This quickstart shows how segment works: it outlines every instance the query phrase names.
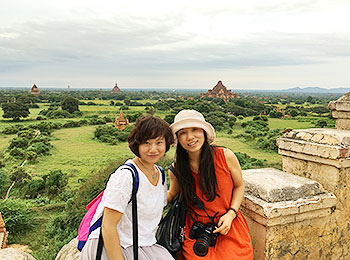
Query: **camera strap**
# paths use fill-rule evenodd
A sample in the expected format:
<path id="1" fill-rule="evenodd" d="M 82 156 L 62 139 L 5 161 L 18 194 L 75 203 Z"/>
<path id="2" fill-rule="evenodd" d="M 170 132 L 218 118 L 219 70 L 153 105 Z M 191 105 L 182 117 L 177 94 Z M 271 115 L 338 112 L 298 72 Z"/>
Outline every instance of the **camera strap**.
<path id="1" fill-rule="evenodd" d="M 195 202 L 196 202 L 194 206 L 201 210 L 203 210 L 208 217 L 210 221 L 213 225 L 216 225 L 214 221 L 215 217 L 217 216 L 219 212 L 216 212 L 214 216 L 210 216 L 205 209 L 204 203 L 195 195 L 194 196 Z M 190 217 L 194 222 L 195 220 L 194 218 L 188 209 L 188 213 Z M 198 214 L 191 208 L 189 208 L 196 216 L 198 219 Z"/>

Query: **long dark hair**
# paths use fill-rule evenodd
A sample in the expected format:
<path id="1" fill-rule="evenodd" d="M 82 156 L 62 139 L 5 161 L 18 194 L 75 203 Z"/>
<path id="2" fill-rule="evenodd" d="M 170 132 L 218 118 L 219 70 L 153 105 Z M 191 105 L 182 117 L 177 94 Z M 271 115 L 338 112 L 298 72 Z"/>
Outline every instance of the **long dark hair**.
<path id="1" fill-rule="evenodd" d="M 212 201 L 219 195 L 216 193 L 217 187 L 217 182 L 215 170 L 213 157 L 215 153 L 214 145 L 209 145 L 205 131 L 204 130 L 205 140 L 201 149 L 198 174 L 199 174 L 199 187 L 201 191 L 205 194 L 207 201 Z M 187 152 L 181 145 L 178 141 L 176 152 L 176 163 L 175 167 L 176 171 L 176 175 L 180 188 L 181 195 L 186 205 L 191 206 L 195 205 L 195 196 L 196 188 L 193 177 L 191 173 L 189 157 Z"/>

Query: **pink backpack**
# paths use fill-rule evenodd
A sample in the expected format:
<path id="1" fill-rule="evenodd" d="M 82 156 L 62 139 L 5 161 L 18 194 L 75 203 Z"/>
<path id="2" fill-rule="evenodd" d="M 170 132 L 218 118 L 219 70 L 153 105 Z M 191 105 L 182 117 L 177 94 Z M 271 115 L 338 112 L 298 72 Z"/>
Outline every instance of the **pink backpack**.
<path id="1" fill-rule="evenodd" d="M 94 223 L 94 225 L 90 226 L 98 206 L 102 199 L 104 191 L 102 191 L 98 196 L 89 203 L 86 207 L 87 212 L 83 218 L 80 224 L 78 232 L 78 245 L 77 247 L 80 252 L 83 248 L 87 240 L 90 233 L 98 227 L 100 227 L 102 222 L 102 215 L 99 219 L 99 220 Z"/>

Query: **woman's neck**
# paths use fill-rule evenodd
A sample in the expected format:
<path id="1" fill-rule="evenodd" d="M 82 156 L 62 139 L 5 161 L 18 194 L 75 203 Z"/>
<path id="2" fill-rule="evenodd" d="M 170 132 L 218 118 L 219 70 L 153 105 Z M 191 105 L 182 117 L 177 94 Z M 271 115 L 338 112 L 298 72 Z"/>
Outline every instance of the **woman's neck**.
<path id="1" fill-rule="evenodd" d="M 201 151 L 199 151 L 192 153 L 188 153 L 189 161 L 194 164 L 199 164 Z"/>
<path id="2" fill-rule="evenodd" d="M 154 166 L 154 163 L 151 163 L 143 161 L 140 157 L 135 157 L 134 160 L 137 164 L 137 161 L 142 167 L 143 168 L 147 170 L 148 172 L 152 172 L 154 168 L 155 164 Z"/>

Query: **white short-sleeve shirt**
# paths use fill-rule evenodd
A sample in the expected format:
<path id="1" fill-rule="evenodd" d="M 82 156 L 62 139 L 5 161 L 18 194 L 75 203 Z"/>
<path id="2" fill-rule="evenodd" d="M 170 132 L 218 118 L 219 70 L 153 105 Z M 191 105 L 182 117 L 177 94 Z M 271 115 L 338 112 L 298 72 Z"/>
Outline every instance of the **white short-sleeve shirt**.
<path id="1" fill-rule="evenodd" d="M 167 202 L 167 189 L 166 182 L 162 185 L 162 175 L 159 171 L 159 179 L 157 185 L 155 186 L 151 184 L 145 175 L 132 160 L 128 160 L 127 163 L 131 163 L 136 166 L 139 176 L 139 187 L 137 193 L 138 234 L 138 242 L 139 246 L 150 246 L 156 243 L 155 232 L 157 226 L 161 218 L 163 209 Z M 100 204 L 99 205 L 93 218 L 92 223 L 93 223 L 102 215 L 104 207 L 119 211 L 124 214 L 116 227 L 120 238 L 120 243 L 123 248 L 127 248 L 133 244 L 132 227 L 132 202 L 130 202 L 132 190 L 132 173 L 126 169 L 121 169 L 119 168 L 110 176 Z M 90 234 L 89 238 L 99 238 L 100 227 Z"/>

